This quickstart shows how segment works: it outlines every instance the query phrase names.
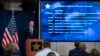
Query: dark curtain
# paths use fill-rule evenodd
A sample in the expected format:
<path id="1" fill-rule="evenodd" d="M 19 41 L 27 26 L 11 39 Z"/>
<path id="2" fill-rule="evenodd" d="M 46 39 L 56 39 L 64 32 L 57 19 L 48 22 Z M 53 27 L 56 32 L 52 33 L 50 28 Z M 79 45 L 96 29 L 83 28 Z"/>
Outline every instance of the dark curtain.
<path id="1" fill-rule="evenodd" d="M 38 24 L 38 18 L 35 18 L 33 11 L 15 11 L 15 20 L 16 20 L 16 26 L 17 26 L 18 34 L 19 35 L 19 46 L 20 46 L 20 50 L 21 50 L 21 56 L 25 56 L 25 38 L 23 37 L 24 29 L 27 28 L 30 20 L 34 20 L 35 21 L 35 27 L 38 29 L 38 25 L 37 24 Z M 11 15 L 12 15 L 12 11 L 0 11 L 0 44 L 2 42 L 3 33 L 4 33 L 5 27 L 7 27 L 9 22 L 11 18 Z M 3 52 L 3 50 L 2 50 L 4 48 L 0 47 L 1 49 L 0 52 Z M 1 45 L 0 45 L 1 46 Z M 1 54 L 1 53 L 0 53 Z M 0 56 L 1 56 L 1 55 Z"/>

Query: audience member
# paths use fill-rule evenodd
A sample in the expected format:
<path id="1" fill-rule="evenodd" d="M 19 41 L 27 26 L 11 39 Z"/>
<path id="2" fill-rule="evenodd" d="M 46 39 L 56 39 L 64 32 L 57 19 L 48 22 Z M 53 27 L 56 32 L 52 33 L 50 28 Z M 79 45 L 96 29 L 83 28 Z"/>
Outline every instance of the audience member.
<path id="1" fill-rule="evenodd" d="M 54 52 L 50 52 L 46 55 L 49 56 L 56 56 Z"/>
<path id="2" fill-rule="evenodd" d="M 38 52 L 38 54 L 37 52 L 35 56 L 48 56 L 46 55 L 50 52 L 54 52 L 56 56 L 61 56 L 56 52 L 51 50 L 50 47 L 50 42 L 44 42 L 44 49 Z"/>
<path id="3" fill-rule="evenodd" d="M 75 41 L 74 45 L 75 47 L 75 48 L 69 51 L 69 56 L 74 56 L 72 55 L 79 52 L 79 47 L 80 41 Z"/>
<path id="4" fill-rule="evenodd" d="M 17 51 L 18 46 L 16 45 L 14 44 L 16 43 L 9 43 L 9 45 L 4 48 L 5 52 L 4 56 L 12 56 L 18 54 L 19 56 L 19 53 Z"/>
<path id="5" fill-rule="evenodd" d="M 0 42 L 0 56 L 4 56 L 4 51 L 2 46 Z"/>
<path id="6" fill-rule="evenodd" d="M 84 43 L 80 43 L 79 48 L 79 52 L 74 54 L 73 56 L 90 56 L 90 54 L 85 51 L 86 49 L 86 44 Z"/>
<path id="7" fill-rule="evenodd" d="M 96 49 L 92 49 L 90 54 L 92 55 L 90 56 L 100 56 L 99 51 Z"/>

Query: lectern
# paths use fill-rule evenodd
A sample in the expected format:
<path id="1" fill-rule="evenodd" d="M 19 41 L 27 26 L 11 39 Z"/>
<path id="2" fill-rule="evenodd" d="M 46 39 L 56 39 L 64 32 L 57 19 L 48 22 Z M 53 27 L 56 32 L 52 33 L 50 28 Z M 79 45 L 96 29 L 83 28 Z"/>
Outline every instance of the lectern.
<path id="1" fill-rule="evenodd" d="M 39 50 L 43 49 L 43 42 L 45 42 L 41 39 L 27 39 L 26 42 L 26 56 L 35 56 L 35 55 Z"/>

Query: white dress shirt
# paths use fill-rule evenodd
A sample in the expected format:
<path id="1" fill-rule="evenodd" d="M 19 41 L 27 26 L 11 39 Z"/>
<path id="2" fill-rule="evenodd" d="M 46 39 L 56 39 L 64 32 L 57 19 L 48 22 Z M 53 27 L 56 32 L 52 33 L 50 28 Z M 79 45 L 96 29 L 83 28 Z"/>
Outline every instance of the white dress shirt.
<path id="1" fill-rule="evenodd" d="M 33 33 L 33 27 L 30 27 L 31 36 Z"/>
<path id="2" fill-rule="evenodd" d="M 46 55 L 50 52 L 54 52 L 56 56 L 60 56 L 57 52 L 53 51 L 49 48 L 46 48 L 42 50 L 38 52 L 37 52 L 35 56 L 48 56 Z"/>

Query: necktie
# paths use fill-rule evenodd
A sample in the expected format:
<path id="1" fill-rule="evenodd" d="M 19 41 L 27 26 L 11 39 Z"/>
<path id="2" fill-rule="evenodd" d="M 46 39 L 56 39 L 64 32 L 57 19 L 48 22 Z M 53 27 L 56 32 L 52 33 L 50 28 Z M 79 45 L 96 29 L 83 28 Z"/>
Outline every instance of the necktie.
<path id="1" fill-rule="evenodd" d="M 33 30 L 34 29 L 30 28 L 31 35 L 33 35 Z"/>

